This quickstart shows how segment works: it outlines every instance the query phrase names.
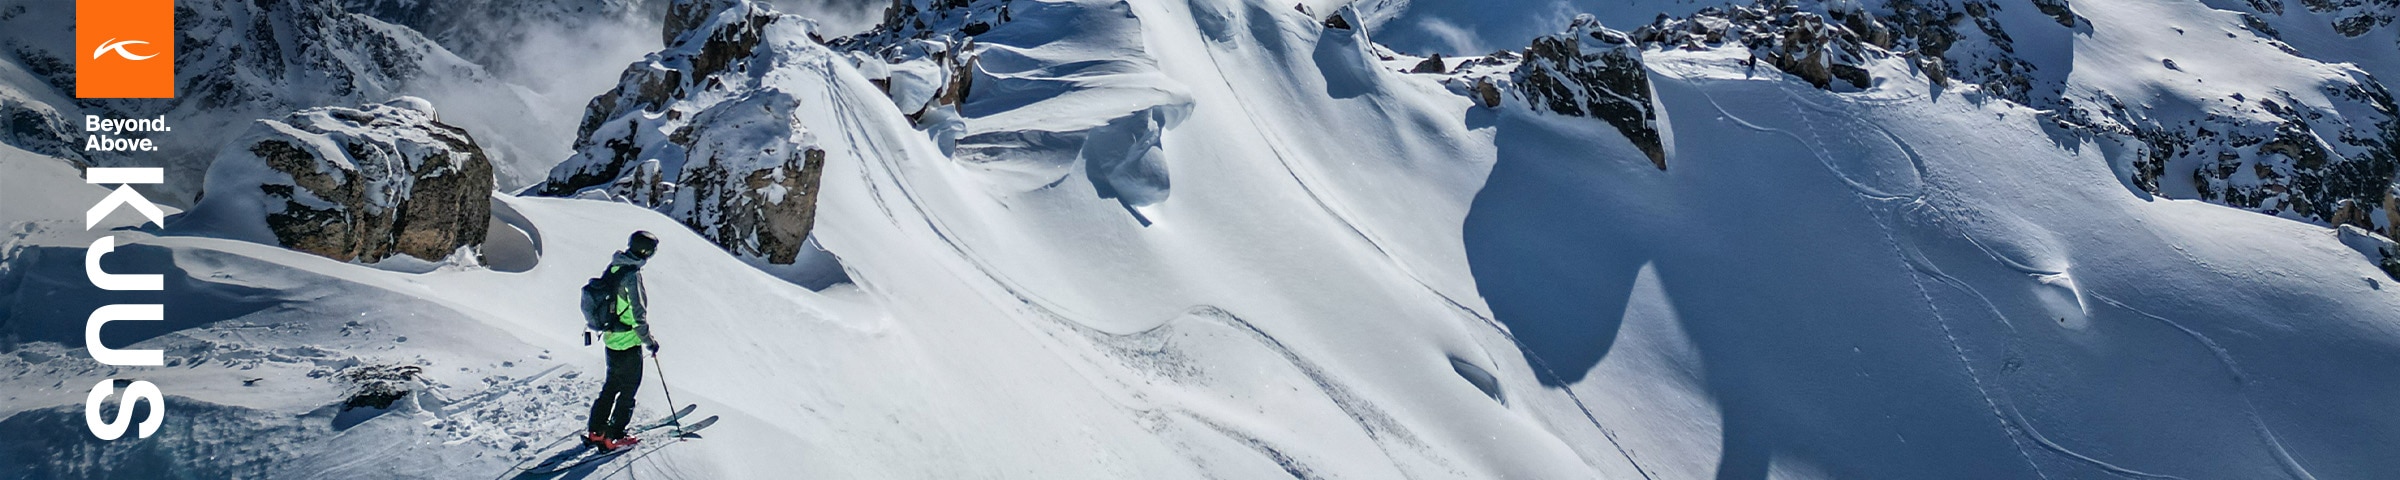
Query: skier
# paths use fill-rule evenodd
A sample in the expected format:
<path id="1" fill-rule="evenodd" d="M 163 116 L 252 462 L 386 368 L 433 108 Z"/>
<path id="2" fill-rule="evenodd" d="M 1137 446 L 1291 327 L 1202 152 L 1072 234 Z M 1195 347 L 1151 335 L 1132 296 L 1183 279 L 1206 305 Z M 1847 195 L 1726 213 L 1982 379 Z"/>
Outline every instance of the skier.
<path id="1" fill-rule="evenodd" d="M 659 239 L 648 231 L 636 231 L 630 236 L 627 250 L 616 252 L 601 279 L 614 281 L 614 304 L 610 308 L 615 320 L 603 334 L 608 369 L 602 390 L 592 406 L 584 442 L 607 451 L 637 444 L 639 440 L 625 434 L 635 407 L 635 395 L 641 383 L 643 365 L 640 348 L 646 346 L 654 356 L 660 345 L 651 334 L 646 318 L 646 295 L 639 271 L 655 252 Z"/>

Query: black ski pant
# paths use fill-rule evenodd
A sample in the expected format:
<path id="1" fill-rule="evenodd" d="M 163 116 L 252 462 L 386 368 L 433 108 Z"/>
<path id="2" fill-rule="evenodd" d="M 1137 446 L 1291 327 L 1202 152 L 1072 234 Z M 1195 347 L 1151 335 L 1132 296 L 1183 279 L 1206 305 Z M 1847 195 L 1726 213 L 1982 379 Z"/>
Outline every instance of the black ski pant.
<path id="1" fill-rule="evenodd" d="M 643 365 L 640 347 L 621 350 L 606 350 L 607 374 L 601 391 L 591 408 L 588 426 L 588 431 L 600 432 L 608 438 L 621 438 L 625 436 L 625 429 L 631 421 L 635 405 L 635 396 L 641 382 Z"/>

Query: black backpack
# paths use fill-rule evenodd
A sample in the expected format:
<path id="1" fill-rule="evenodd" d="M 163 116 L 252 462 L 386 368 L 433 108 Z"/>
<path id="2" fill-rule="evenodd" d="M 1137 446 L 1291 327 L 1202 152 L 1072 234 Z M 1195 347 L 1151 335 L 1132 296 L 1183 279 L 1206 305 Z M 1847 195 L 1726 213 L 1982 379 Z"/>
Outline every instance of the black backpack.
<path id="1" fill-rule="evenodd" d="M 625 325 L 616 309 L 620 285 L 624 274 L 621 270 L 630 270 L 612 267 L 600 276 L 589 280 L 582 288 L 581 299 L 581 309 L 585 317 L 587 330 L 593 331 L 612 332 L 631 330 L 630 326 Z"/>

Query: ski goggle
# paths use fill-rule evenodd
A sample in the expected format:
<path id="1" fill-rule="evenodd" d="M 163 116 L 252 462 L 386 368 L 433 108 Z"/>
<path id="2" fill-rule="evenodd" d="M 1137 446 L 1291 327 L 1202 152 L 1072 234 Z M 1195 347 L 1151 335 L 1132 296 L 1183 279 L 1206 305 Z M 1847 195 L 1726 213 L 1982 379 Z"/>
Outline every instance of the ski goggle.
<path id="1" fill-rule="evenodd" d="M 648 259 L 654 254 L 654 248 L 636 248 L 631 250 L 627 253 L 639 259 Z"/>

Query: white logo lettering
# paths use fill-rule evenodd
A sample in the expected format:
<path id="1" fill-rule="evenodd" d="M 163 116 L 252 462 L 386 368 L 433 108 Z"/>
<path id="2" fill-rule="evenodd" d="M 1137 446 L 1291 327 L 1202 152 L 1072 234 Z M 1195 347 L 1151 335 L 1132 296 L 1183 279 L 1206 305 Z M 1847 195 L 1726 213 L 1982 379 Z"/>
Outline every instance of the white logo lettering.
<path id="1" fill-rule="evenodd" d="M 128 385 L 114 422 L 105 421 L 101 415 L 102 403 L 114 393 L 114 379 L 101 379 L 88 395 L 85 416 L 88 430 L 103 441 L 114 440 L 121 437 L 132 425 L 133 408 L 137 403 L 147 401 L 150 405 L 150 411 L 138 424 L 137 438 L 147 438 L 157 430 L 165 415 L 163 393 L 152 383 L 145 381 L 133 381 Z"/>
<path id="2" fill-rule="evenodd" d="M 85 336 L 86 346 L 94 360 L 104 364 L 118 366 L 164 366 L 163 350 L 153 349 L 115 349 L 107 347 L 102 341 L 100 332 L 107 323 L 117 321 L 164 321 L 163 304 L 121 304 L 104 306 L 94 311 L 87 321 Z"/>
<path id="3" fill-rule="evenodd" d="M 120 41 L 112 37 L 111 39 L 97 47 L 92 55 L 92 59 L 98 59 L 105 53 L 113 51 L 119 56 L 128 60 L 140 61 L 152 58 L 157 55 L 135 55 L 124 49 L 128 45 L 142 44 L 146 45 L 150 42 L 137 40 L 126 40 Z"/>

